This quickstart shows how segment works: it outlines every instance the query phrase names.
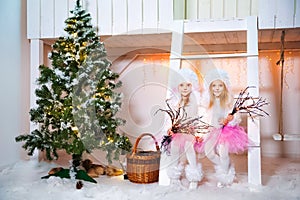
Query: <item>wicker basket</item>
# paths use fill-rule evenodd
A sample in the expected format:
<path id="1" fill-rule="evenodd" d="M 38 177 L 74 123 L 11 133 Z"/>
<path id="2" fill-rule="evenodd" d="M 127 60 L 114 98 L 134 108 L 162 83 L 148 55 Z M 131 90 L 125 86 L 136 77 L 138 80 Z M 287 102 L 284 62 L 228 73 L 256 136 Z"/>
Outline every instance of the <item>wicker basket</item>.
<path id="1" fill-rule="evenodd" d="M 137 139 L 133 148 L 133 149 L 132 153 L 127 155 L 127 169 L 126 167 L 128 179 L 132 182 L 139 183 L 150 183 L 157 182 L 159 177 L 160 156 L 161 154 L 157 141 L 153 135 L 149 133 L 142 133 Z M 145 137 L 143 136 L 148 136 L 152 137 L 155 143 L 156 147 L 156 151 L 138 151 L 137 153 L 137 148 L 138 144 L 142 137 Z"/>

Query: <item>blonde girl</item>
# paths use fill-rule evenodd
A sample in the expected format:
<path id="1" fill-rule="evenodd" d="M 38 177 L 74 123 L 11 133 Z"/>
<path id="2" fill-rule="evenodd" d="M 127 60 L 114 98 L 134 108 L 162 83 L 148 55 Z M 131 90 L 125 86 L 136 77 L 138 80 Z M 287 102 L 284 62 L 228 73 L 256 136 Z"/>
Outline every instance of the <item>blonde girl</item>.
<path id="1" fill-rule="evenodd" d="M 168 133 L 172 138 L 169 147 L 169 152 L 168 159 L 169 161 L 166 172 L 168 177 L 170 180 L 170 185 L 182 187 L 182 182 L 183 178 L 187 178 L 189 185 L 187 186 L 191 189 L 197 188 L 198 183 L 203 179 L 201 163 L 197 163 L 196 153 L 194 149 L 195 137 L 193 134 L 181 133 L 173 133 L 169 128 Z M 176 77 L 174 77 L 174 82 L 176 82 L 176 86 L 175 90 L 169 100 L 172 109 L 177 110 L 183 108 L 186 114 L 186 118 L 194 118 L 198 116 L 198 112 L 199 104 L 197 98 L 199 98 L 199 95 L 196 90 L 198 82 L 198 79 L 196 75 L 192 70 L 188 69 L 181 69 L 176 73 Z"/>
<path id="2" fill-rule="evenodd" d="M 235 177 L 235 170 L 229 155 L 231 153 L 239 153 L 245 151 L 248 147 L 248 143 L 249 143 L 247 135 L 243 128 L 239 126 L 241 120 L 239 114 L 232 115 L 230 114 L 233 107 L 233 98 L 230 91 L 230 84 L 228 75 L 226 71 L 219 69 L 215 69 L 208 72 L 204 79 L 208 90 L 207 94 L 208 98 L 206 115 L 208 122 L 213 126 L 210 130 L 204 142 L 204 150 L 207 157 L 214 165 L 218 181 L 217 186 L 222 187 L 232 184 Z"/>

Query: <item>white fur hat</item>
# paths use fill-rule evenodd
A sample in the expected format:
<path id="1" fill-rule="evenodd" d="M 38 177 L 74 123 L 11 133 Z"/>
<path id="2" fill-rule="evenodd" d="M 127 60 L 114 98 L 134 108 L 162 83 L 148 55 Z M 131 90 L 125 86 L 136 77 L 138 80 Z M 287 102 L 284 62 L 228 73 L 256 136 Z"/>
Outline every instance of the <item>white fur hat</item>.
<path id="1" fill-rule="evenodd" d="M 167 95 L 167 99 L 176 99 L 176 102 L 178 102 L 180 98 L 180 93 L 179 95 L 178 87 L 180 83 L 187 82 L 192 84 L 192 91 L 195 92 L 199 90 L 199 86 L 198 77 L 195 72 L 191 69 L 187 68 L 181 68 L 183 69 L 176 70 L 172 70 L 168 73 L 170 73 L 169 85 L 170 89 Z"/>
<path id="2" fill-rule="evenodd" d="M 206 89 L 209 89 L 210 84 L 214 81 L 216 80 L 220 80 L 224 82 L 224 83 L 228 90 L 229 88 L 230 90 L 230 82 L 228 74 L 225 70 L 216 68 L 217 69 L 213 69 L 207 72 L 204 79 L 204 84 Z"/>
<path id="3" fill-rule="evenodd" d="M 198 78 L 195 72 L 192 70 L 188 68 L 181 68 L 183 69 L 176 70 L 172 72 L 171 81 L 172 88 L 177 88 L 180 83 L 187 82 L 192 84 L 193 89 L 195 89 L 199 88 L 199 83 Z"/>

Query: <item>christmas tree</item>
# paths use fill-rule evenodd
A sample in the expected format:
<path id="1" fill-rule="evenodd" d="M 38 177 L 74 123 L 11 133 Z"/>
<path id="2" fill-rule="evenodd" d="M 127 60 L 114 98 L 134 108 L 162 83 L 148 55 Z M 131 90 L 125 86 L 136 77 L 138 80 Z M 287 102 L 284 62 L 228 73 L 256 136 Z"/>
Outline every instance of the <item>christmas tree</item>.
<path id="1" fill-rule="evenodd" d="M 34 150 L 37 149 L 46 152 L 47 159 L 51 160 L 58 158 L 57 150 L 63 149 L 72 156 L 72 169 L 76 171 L 81 161 L 84 152 L 91 153 L 93 149 L 97 148 L 106 152 L 108 162 L 111 163 L 113 159 L 118 159 L 120 154 L 123 154 L 131 150 L 132 145 L 127 137 L 117 133 L 117 127 L 125 122 L 121 119 L 116 117 L 116 113 L 120 109 L 121 103 L 121 98 L 120 94 L 114 91 L 122 84 L 117 80 L 118 75 L 110 69 L 111 63 L 106 57 L 106 51 L 104 45 L 97 36 L 91 22 L 90 14 L 84 11 L 77 0 L 75 9 L 71 11 L 72 16 L 65 20 L 67 36 L 61 37 L 52 45 L 52 50 L 48 57 L 52 62 L 52 66 L 48 67 L 43 65 L 39 66 L 40 72 L 40 76 L 37 81 L 39 87 L 35 92 L 37 99 L 37 107 L 30 110 L 31 121 L 39 125 L 38 129 L 33 130 L 30 134 L 26 134 L 16 137 L 17 142 L 24 141 L 23 148 L 27 150 L 29 155 L 33 155 Z"/>

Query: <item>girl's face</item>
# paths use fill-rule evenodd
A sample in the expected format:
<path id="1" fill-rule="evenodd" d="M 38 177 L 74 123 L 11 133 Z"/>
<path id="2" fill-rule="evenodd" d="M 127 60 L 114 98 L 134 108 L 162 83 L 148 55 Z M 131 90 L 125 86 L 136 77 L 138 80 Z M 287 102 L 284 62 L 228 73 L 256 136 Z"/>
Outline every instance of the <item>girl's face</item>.
<path id="1" fill-rule="evenodd" d="M 211 88 L 212 92 L 215 97 L 220 97 L 220 95 L 224 92 L 225 88 L 224 82 L 220 80 L 216 80 L 211 83 Z"/>
<path id="2" fill-rule="evenodd" d="M 185 97 L 189 95 L 190 95 L 190 94 L 192 90 L 192 84 L 187 82 L 183 82 L 179 84 L 178 87 L 179 93 L 182 94 L 180 95 Z"/>

